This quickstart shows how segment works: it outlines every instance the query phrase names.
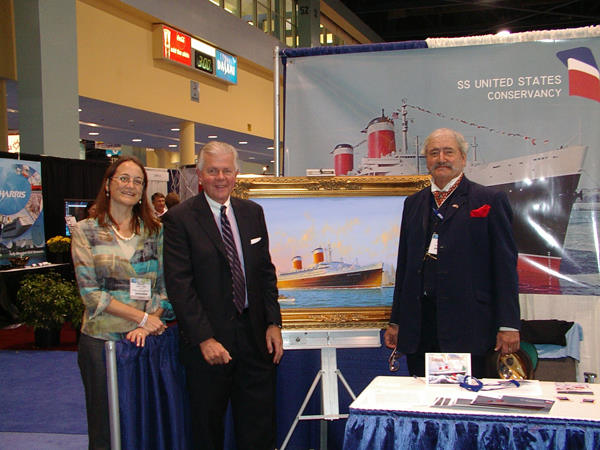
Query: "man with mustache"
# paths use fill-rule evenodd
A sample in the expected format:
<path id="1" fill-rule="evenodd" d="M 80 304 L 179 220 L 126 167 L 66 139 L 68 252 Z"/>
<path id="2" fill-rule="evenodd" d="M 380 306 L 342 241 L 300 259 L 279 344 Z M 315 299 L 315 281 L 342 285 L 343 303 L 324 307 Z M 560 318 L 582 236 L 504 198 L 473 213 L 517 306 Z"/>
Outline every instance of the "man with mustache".
<path id="1" fill-rule="evenodd" d="M 506 194 L 470 181 L 464 175 L 468 145 L 463 136 L 454 130 L 444 128 L 433 131 L 425 140 L 422 149 L 431 178 L 431 186 L 407 198 L 403 210 L 394 295 L 390 323 L 384 335 L 385 345 L 407 355 L 408 368 L 411 375 L 424 376 L 426 352 L 471 353 L 472 375 L 478 377 L 486 376 L 485 355 L 491 348 L 504 354 L 516 352 L 519 348 L 520 311 L 518 301 L 517 252 L 511 228 L 512 212 Z"/>

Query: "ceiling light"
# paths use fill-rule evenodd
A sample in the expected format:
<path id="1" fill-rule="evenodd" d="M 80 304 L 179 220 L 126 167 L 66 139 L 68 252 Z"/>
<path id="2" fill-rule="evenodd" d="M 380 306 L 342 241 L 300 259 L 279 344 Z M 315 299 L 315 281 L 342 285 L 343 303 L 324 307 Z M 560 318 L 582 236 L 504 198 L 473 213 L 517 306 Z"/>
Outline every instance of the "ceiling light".
<path id="1" fill-rule="evenodd" d="M 171 131 L 180 131 L 180 128 L 171 128 Z"/>
<path id="2" fill-rule="evenodd" d="M 269 161 L 272 163 L 274 163 L 274 160 Z"/>
<path id="3" fill-rule="evenodd" d="M 78 108 L 78 112 L 82 112 L 82 109 L 80 108 Z"/>
<path id="4" fill-rule="evenodd" d="M 172 148 L 176 148 L 177 146 L 177 144 L 169 144 L 168 147 Z"/>
<path id="5" fill-rule="evenodd" d="M 505 30 L 501 30 L 496 33 L 497 36 L 507 36 L 511 34 L 512 33 L 508 30 L 504 29 Z"/>
<path id="6" fill-rule="evenodd" d="M 216 135 L 210 135 L 206 137 L 209 139 L 215 139 L 219 137 Z"/>
<path id="7" fill-rule="evenodd" d="M 249 156 L 248 158 L 249 160 L 253 160 L 256 158 L 253 156 Z"/>
<path id="8" fill-rule="evenodd" d="M 88 134 L 91 136 L 96 136 L 100 134 L 99 132 L 89 132 Z"/>
<path id="9" fill-rule="evenodd" d="M 272 146 L 267 147 L 268 150 L 274 150 L 274 147 Z"/>
<path id="10" fill-rule="evenodd" d="M 134 142 L 142 142 L 142 139 L 138 138 L 135 138 L 130 141 Z"/>
<path id="11" fill-rule="evenodd" d="M 248 144 L 248 141 L 238 141 L 238 144 L 243 145 Z"/>

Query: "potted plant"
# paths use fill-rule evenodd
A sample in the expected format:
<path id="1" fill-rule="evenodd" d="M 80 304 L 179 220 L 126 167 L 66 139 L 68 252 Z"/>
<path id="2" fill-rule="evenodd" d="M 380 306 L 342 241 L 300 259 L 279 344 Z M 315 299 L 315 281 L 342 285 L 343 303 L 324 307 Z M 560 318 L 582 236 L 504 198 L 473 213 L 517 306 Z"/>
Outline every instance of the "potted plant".
<path id="1" fill-rule="evenodd" d="M 68 262 L 70 257 L 71 238 L 59 235 L 57 235 L 47 240 L 46 243 L 49 253 L 48 255 L 52 262 L 61 263 Z"/>
<path id="2" fill-rule="evenodd" d="M 19 317 L 22 322 L 34 328 L 36 346 L 43 347 L 56 346 L 59 342 L 60 331 L 64 323 L 68 321 L 80 323 L 84 306 L 75 282 L 64 280 L 58 273 L 52 272 L 28 275 L 21 280 L 21 285 L 17 294 L 17 299 L 19 311 Z"/>

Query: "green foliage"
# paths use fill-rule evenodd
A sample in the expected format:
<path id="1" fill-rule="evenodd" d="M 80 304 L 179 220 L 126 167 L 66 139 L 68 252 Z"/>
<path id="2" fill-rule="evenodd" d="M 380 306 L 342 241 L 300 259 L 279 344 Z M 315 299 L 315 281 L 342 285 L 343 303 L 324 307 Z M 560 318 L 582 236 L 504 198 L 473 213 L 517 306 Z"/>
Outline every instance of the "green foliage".
<path id="1" fill-rule="evenodd" d="M 35 328 L 44 328 L 49 329 L 61 327 L 64 322 L 71 321 L 76 329 L 81 323 L 84 306 L 75 282 L 64 280 L 57 272 L 48 272 L 48 273 L 28 275 L 21 280 L 21 286 L 17 294 L 20 320 L 26 324 Z"/>

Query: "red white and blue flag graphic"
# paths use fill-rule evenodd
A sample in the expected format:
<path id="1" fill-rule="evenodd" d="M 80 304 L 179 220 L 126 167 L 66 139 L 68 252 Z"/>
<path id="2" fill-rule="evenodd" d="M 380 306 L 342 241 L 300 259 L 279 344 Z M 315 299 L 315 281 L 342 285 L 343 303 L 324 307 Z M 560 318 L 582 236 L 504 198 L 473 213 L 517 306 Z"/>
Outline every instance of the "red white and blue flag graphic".
<path id="1" fill-rule="evenodd" d="M 563 63 L 567 67 L 569 75 L 569 94 L 572 96 L 580 96 L 600 102 L 600 72 L 593 55 L 590 49 L 586 47 L 580 47 L 558 52 L 556 55 Z"/>

